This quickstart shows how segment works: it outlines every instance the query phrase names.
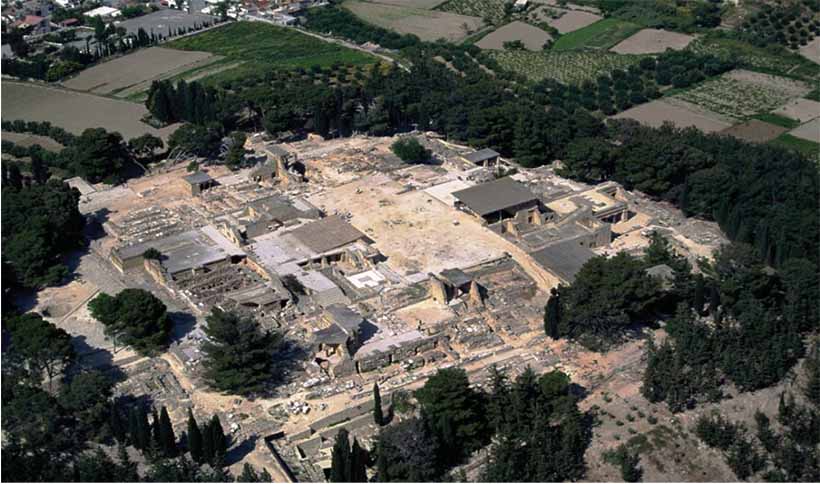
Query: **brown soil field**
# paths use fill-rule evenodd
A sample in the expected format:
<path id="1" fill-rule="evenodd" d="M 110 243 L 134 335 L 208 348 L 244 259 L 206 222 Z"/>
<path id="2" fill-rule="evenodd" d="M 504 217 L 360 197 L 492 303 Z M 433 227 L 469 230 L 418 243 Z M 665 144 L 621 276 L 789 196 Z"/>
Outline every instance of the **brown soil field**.
<path id="1" fill-rule="evenodd" d="M 796 137 L 817 143 L 820 143 L 820 118 L 816 118 L 790 131 L 789 134 Z"/>
<path id="2" fill-rule="evenodd" d="M 81 72 L 76 76 L 62 83 L 68 88 L 100 94 L 110 94 L 125 88 L 158 78 L 165 75 L 193 68 L 195 64 L 214 62 L 220 58 L 207 52 L 182 51 L 157 47 L 146 48 L 135 52 L 92 67 Z"/>
<path id="3" fill-rule="evenodd" d="M 720 132 L 746 141 L 757 143 L 764 143 L 776 138 L 789 129 L 762 121 L 754 119 L 734 126 Z"/>
<path id="4" fill-rule="evenodd" d="M 108 130 L 120 132 L 126 140 L 147 133 L 166 139 L 177 128 L 177 124 L 161 129 L 156 129 L 139 121 L 148 112 L 143 105 L 58 88 L 26 83 L 3 81 L 2 86 L 2 117 L 7 120 L 48 121 L 78 135 L 87 128 L 103 127 Z"/>
<path id="5" fill-rule="evenodd" d="M 410 7 L 422 9 L 433 9 L 448 0 L 370 0 L 374 3 L 407 7 Z"/>
<path id="6" fill-rule="evenodd" d="M 686 106 L 680 105 L 674 105 L 662 100 L 656 100 L 632 108 L 612 116 L 613 120 L 625 118 L 634 119 L 645 125 L 659 127 L 666 121 L 672 122 L 676 127 L 683 127 L 694 126 L 707 133 L 721 131 L 730 127 L 731 123 L 721 120 L 719 116 L 698 109 L 693 105 Z M 684 104 L 678 100 L 675 104 Z"/>
<path id="7" fill-rule="evenodd" d="M 25 133 L 2 132 L 2 141 L 9 141 L 23 147 L 29 147 L 36 144 L 49 151 L 58 152 L 63 149 L 63 145 L 48 137 L 33 134 Z"/>
<path id="8" fill-rule="evenodd" d="M 801 122 L 805 122 L 820 117 L 820 102 L 807 99 L 800 98 L 791 100 L 788 104 L 779 109 L 773 111 L 773 114 L 784 116 Z"/>
<path id="9" fill-rule="evenodd" d="M 664 52 L 668 48 L 675 50 L 681 50 L 688 46 L 695 38 L 689 35 L 673 32 L 655 29 L 643 29 L 611 48 L 610 51 L 621 54 L 648 54 Z"/>
<path id="10" fill-rule="evenodd" d="M 798 51 L 800 55 L 816 63 L 820 64 L 820 37 L 817 37 L 814 39 L 805 46 L 800 47 Z"/>
<path id="11" fill-rule="evenodd" d="M 546 41 L 551 39 L 551 36 L 546 32 L 538 28 L 520 21 L 515 21 L 501 27 L 492 32 L 475 44 L 482 49 L 504 50 L 504 43 L 510 41 L 521 41 L 529 51 L 540 51 Z"/>
<path id="12" fill-rule="evenodd" d="M 549 22 L 549 25 L 557 29 L 562 34 L 571 32 L 578 30 L 594 23 L 603 18 L 599 15 L 582 11 L 577 11 L 573 10 L 567 12 L 559 18 Z"/>
<path id="13" fill-rule="evenodd" d="M 433 41 L 443 38 L 452 41 L 460 41 L 472 32 L 479 30 L 484 24 L 481 18 L 450 13 L 403 6 L 371 3 L 356 0 L 344 1 L 344 8 L 346 8 L 363 20 L 372 24 L 404 34 L 413 34 L 426 41 Z"/>

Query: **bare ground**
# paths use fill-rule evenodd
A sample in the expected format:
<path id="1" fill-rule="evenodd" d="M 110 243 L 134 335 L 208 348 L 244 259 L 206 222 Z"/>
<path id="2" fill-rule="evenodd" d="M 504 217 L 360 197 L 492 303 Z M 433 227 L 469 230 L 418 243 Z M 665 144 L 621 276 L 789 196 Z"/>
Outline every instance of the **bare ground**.
<path id="1" fill-rule="evenodd" d="M 694 126 L 707 133 L 723 130 L 731 126 L 731 122 L 723 121 L 719 115 L 707 112 L 689 103 L 684 103 L 676 99 L 674 105 L 664 100 L 656 100 L 632 108 L 612 116 L 613 119 L 634 119 L 643 124 L 654 127 L 659 127 L 666 121 L 672 122 L 675 126 L 682 127 Z"/>
<path id="2" fill-rule="evenodd" d="M 657 29 L 643 29 L 611 48 L 610 51 L 621 54 L 643 54 L 662 53 L 668 49 L 681 50 L 688 46 L 690 42 L 694 40 L 694 37 L 689 35 Z"/>

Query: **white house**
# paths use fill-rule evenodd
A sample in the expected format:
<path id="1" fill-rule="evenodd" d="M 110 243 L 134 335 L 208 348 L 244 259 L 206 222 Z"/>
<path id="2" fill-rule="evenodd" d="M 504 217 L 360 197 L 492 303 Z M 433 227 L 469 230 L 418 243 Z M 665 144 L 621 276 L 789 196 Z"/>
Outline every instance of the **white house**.
<path id="1" fill-rule="evenodd" d="M 96 17 L 100 17 L 104 20 L 115 18 L 121 16 L 121 11 L 115 8 L 106 6 L 102 6 L 83 13 L 84 16 L 91 18 Z"/>

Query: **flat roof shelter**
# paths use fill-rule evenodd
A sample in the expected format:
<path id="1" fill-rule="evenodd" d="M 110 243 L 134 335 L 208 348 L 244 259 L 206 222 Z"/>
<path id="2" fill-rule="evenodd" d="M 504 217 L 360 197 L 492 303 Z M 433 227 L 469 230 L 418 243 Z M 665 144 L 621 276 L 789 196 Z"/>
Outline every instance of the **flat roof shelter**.
<path id="1" fill-rule="evenodd" d="M 526 186 L 508 177 L 505 177 L 497 180 L 451 193 L 456 200 L 456 206 L 484 219 L 487 223 L 492 223 L 515 216 L 518 211 L 540 206 L 539 200 Z"/>
<path id="2" fill-rule="evenodd" d="M 500 154 L 492 149 L 485 148 L 463 156 L 464 159 L 471 163 L 482 166 L 491 166 L 497 164 Z"/>
<path id="3" fill-rule="evenodd" d="M 305 246 L 319 255 L 361 240 L 369 241 L 366 235 L 354 227 L 339 216 L 334 215 L 329 217 L 305 224 L 288 233 Z"/>
<path id="4" fill-rule="evenodd" d="M 536 261 L 540 265 L 566 283 L 572 283 L 576 275 L 587 261 L 597 255 L 589 249 L 582 246 L 577 240 L 569 240 L 550 245 L 530 254 Z"/>
<path id="5" fill-rule="evenodd" d="M 188 184 L 192 196 L 197 196 L 203 191 L 211 187 L 216 185 L 216 181 L 210 177 L 206 172 L 198 171 L 190 175 L 183 177 L 184 181 Z"/>

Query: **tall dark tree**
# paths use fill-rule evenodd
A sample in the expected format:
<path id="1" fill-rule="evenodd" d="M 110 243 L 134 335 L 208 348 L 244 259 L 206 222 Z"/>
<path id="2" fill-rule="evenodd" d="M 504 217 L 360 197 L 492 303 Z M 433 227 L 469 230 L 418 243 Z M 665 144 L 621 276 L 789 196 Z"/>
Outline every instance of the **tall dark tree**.
<path id="1" fill-rule="evenodd" d="M 113 297 L 103 293 L 88 303 L 91 315 L 105 326 L 105 333 L 117 342 L 134 347 L 139 353 L 149 355 L 165 347 L 170 333 L 171 323 L 167 313 L 165 304 L 150 292 L 140 289 L 129 288 L 122 291 Z"/>
<path id="2" fill-rule="evenodd" d="M 200 463 L 204 462 L 203 455 L 203 435 L 195 418 L 191 409 L 188 409 L 187 440 L 188 448 L 192 458 L 195 462 Z"/>
<path id="3" fill-rule="evenodd" d="M 347 430 L 341 429 L 336 435 L 331 455 L 332 461 L 329 478 L 331 482 L 352 482 L 351 477 L 351 455 L 349 437 Z"/>
<path id="4" fill-rule="evenodd" d="M 379 426 L 384 425 L 384 419 L 381 398 L 379 387 L 377 381 L 373 387 L 373 403 L 374 407 L 373 409 L 374 423 Z"/>
<path id="5" fill-rule="evenodd" d="M 552 288 L 547 304 L 544 318 L 546 334 L 552 339 L 556 339 L 560 338 L 561 310 L 560 296 L 559 292 L 560 288 Z"/>
<path id="6" fill-rule="evenodd" d="M 40 375 L 46 373 L 50 387 L 52 382 L 75 357 L 70 335 L 62 329 L 44 320 L 39 314 L 33 313 L 8 318 L 5 323 L 11 334 L 11 342 L 15 349 L 26 361 L 30 370 Z"/>
<path id="7" fill-rule="evenodd" d="M 210 385 L 223 392 L 246 395 L 262 391 L 270 382 L 273 376 L 273 355 L 281 340 L 281 334 L 261 330 L 258 323 L 253 318 L 241 316 L 215 308 L 206 319 L 207 324 L 204 329 L 210 340 L 203 344 L 205 377 Z"/>
<path id="8" fill-rule="evenodd" d="M 161 449 L 163 453 L 166 457 L 175 457 L 177 454 L 177 450 L 176 439 L 172 425 L 166 408 L 163 406 L 160 412 L 160 416 L 159 437 Z"/>
<path id="9" fill-rule="evenodd" d="M 350 482 L 362 482 L 360 483 L 368 482 L 367 474 L 366 470 L 369 457 L 367 450 L 360 446 L 358 440 L 354 437 L 351 449 L 351 453 L 350 460 L 351 458 Z"/>
<path id="10" fill-rule="evenodd" d="M 217 415 L 213 415 L 208 426 L 208 433 L 210 436 L 211 446 L 213 450 L 213 455 L 211 463 L 216 466 L 224 465 L 224 459 L 227 453 L 228 445 L 228 440 L 224 432 L 219 418 Z"/>

